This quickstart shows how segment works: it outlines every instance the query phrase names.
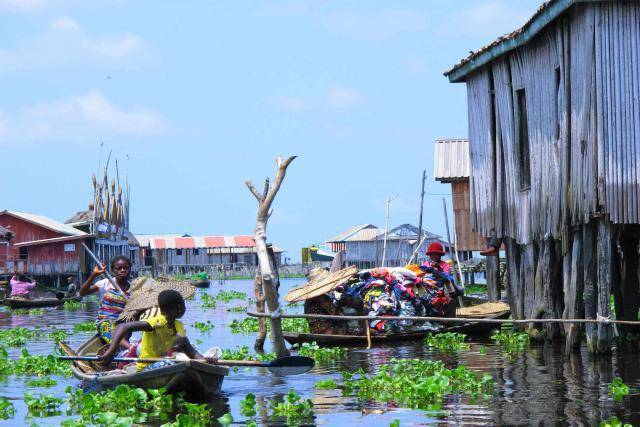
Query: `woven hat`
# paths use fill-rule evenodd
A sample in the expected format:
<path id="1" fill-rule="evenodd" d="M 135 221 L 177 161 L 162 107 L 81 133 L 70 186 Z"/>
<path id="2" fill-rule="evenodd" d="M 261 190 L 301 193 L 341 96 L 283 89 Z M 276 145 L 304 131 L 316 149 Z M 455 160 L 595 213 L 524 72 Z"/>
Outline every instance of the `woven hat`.
<path id="1" fill-rule="evenodd" d="M 133 281 L 130 286 L 130 297 L 124 309 L 119 316 L 118 321 L 129 321 L 137 319 L 140 314 L 149 309 L 157 306 L 158 302 L 158 296 L 162 291 L 170 289 L 174 290 L 180 293 L 185 300 L 192 297 L 197 289 L 185 281 L 178 281 L 165 278 L 160 278 L 154 279 L 143 277 Z"/>
<path id="2" fill-rule="evenodd" d="M 338 286 L 345 283 L 354 276 L 357 271 L 357 267 L 353 266 L 324 276 L 315 281 L 313 280 L 302 286 L 295 288 L 287 293 L 284 298 L 287 302 L 292 303 L 306 300 L 326 293 L 334 289 Z"/>

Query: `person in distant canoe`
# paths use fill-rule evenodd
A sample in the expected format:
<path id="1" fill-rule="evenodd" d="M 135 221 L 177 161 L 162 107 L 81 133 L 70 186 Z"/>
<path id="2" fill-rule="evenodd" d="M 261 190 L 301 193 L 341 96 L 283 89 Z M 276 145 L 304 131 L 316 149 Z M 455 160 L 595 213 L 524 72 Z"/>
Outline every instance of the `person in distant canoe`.
<path id="1" fill-rule="evenodd" d="M 16 273 L 11 279 L 10 282 L 11 292 L 10 297 L 13 298 L 27 299 L 31 296 L 29 294 L 31 289 L 35 288 L 37 284 L 35 281 L 29 280 L 25 274 Z"/>
<path id="2" fill-rule="evenodd" d="M 450 264 L 440 258 L 445 254 L 444 248 L 442 244 L 438 242 L 432 242 L 429 246 L 425 254 L 430 258 L 422 264 L 425 267 L 430 267 L 450 275 L 451 273 L 451 268 Z"/>
<path id="3" fill-rule="evenodd" d="M 75 276 L 71 276 L 67 278 L 67 285 L 68 283 L 67 292 L 67 297 L 74 297 L 77 293 L 78 291 L 77 286 L 75 282 Z"/>
<path id="4" fill-rule="evenodd" d="M 106 268 L 104 265 L 100 266 L 96 266 L 86 281 L 79 290 L 79 295 L 84 296 L 99 293 L 100 305 L 96 321 L 96 327 L 99 335 L 106 344 L 110 344 L 112 339 L 112 334 L 115 329 L 117 320 L 124 308 L 130 296 L 129 292 L 130 284 L 129 279 L 132 265 L 130 259 L 125 256 L 116 256 L 111 261 L 110 265 L 116 281 L 118 285 L 125 294 L 120 293 L 111 283 L 107 277 L 94 283 L 95 279 L 104 273 Z M 130 348 L 129 338 L 125 337 L 119 344 L 125 349 Z"/>
<path id="5" fill-rule="evenodd" d="M 335 315 L 341 315 L 340 311 L 329 296 L 325 294 L 305 300 L 304 313 L 309 314 Z M 344 322 L 328 319 L 309 319 L 307 321 L 309 325 L 310 333 L 321 334 L 344 334 L 345 330 Z"/>

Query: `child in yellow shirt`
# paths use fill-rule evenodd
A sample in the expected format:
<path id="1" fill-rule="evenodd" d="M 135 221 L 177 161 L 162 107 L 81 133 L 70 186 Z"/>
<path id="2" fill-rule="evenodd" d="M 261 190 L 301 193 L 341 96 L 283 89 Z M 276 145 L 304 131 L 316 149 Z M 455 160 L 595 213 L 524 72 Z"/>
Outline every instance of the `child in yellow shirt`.
<path id="1" fill-rule="evenodd" d="M 139 358 L 160 358 L 170 356 L 174 352 L 183 352 L 190 358 L 204 358 L 190 343 L 187 337 L 182 323 L 179 319 L 185 314 L 185 305 L 184 300 L 180 293 L 174 290 L 163 290 L 158 297 L 158 304 L 161 314 L 141 321 L 122 323 L 116 330 L 110 346 L 101 358 L 104 363 L 109 364 L 116 354 L 121 338 L 135 331 L 142 331 L 142 339 L 139 344 Z M 137 363 L 137 370 L 153 369 L 173 363 L 171 360 L 152 363 Z M 215 362 L 214 358 L 208 358 L 207 362 Z"/>

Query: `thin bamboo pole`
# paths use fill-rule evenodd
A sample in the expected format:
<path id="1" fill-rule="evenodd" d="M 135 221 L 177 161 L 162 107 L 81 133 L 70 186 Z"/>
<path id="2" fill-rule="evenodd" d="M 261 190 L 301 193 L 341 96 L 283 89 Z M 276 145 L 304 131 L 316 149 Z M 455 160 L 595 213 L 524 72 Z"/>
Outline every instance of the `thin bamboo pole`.
<path id="1" fill-rule="evenodd" d="M 504 324 L 551 323 L 576 323 L 599 324 L 619 324 L 640 326 L 640 321 L 633 321 L 611 320 L 605 318 L 595 319 L 553 319 L 549 318 L 509 319 L 479 318 L 468 318 L 460 317 L 452 318 L 436 317 L 414 316 L 380 316 L 332 315 L 300 314 L 281 314 L 280 318 L 302 318 L 321 319 L 342 320 L 346 321 L 351 320 L 402 320 L 425 321 L 432 321 L 444 323 L 463 323 L 470 322 L 487 323 Z M 246 312 L 249 317 L 272 317 L 268 314 L 265 314 L 252 312 Z"/>

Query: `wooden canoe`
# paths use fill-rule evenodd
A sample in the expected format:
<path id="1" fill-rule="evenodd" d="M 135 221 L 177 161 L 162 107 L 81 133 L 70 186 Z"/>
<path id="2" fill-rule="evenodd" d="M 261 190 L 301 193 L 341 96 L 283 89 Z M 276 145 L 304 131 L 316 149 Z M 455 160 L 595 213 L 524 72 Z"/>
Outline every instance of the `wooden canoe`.
<path id="1" fill-rule="evenodd" d="M 393 342 L 405 342 L 424 339 L 427 335 L 454 332 L 469 334 L 483 335 L 498 327 L 498 324 L 490 323 L 468 322 L 453 325 L 436 330 L 424 330 L 391 334 L 372 334 L 371 337 L 372 344 L 381 344 Z M 302 333 L 292 333 L 284 332 L 284 338 L 291 344 L 298 344 L 315 342 L 321 346 L 335 346 L 339 345 L 356 346 L 367 346 L 367 339 L 366 335 L 337 335 Z M 485 316 L 485 318 L 496 319 L 507 318 L 511 312 L 506 310 L 501 312 L 495 313 Z"/>
<path id="2" fill-rule="evenodd" d="M 210 287 L 210 281 L 208 280 L 204 281 L 191 281 L 190 283 L 194 286 L 200 288 L 206 288 Z"/>
<path id="3" fill-rule="evenodd" d="M 96 372 L 86 372 L 82 369 L 82 365 L 76 362 L 72 362 L 72 372 L 75 377 L 88 383 L 96 383 L 104 387 L 111 388 L 121 384 L 125 384 L 146 389 L 164 388 L 170 393 L 183 392 L 189 401 L 203 401 L 212 395 L 220 392 L 224 377 L 228 375 L 229 369 L 222 366 L 217 366 L 195 361 L 183 361 L 175 364 L 147 371 L 127 374 L 103 376 L 96 376 Z M 98 349 L 103 346 L 101 339 L 96 335 L 79 347 L 76 355 L 85 356 L 95 356 Z"/>
<path id="4" fill-rule="evenodd" d="M 77 297 L 56 299 L 58 298 L 44 298 L 30 299 L 8 298 L 4 300 L 4 304 L 8 306 L 13 309 L 24 308 L 30 308 L 51 307 L 63 305 L 66 301 L 81 301 L 82 297 L 78 296 Z"/>

